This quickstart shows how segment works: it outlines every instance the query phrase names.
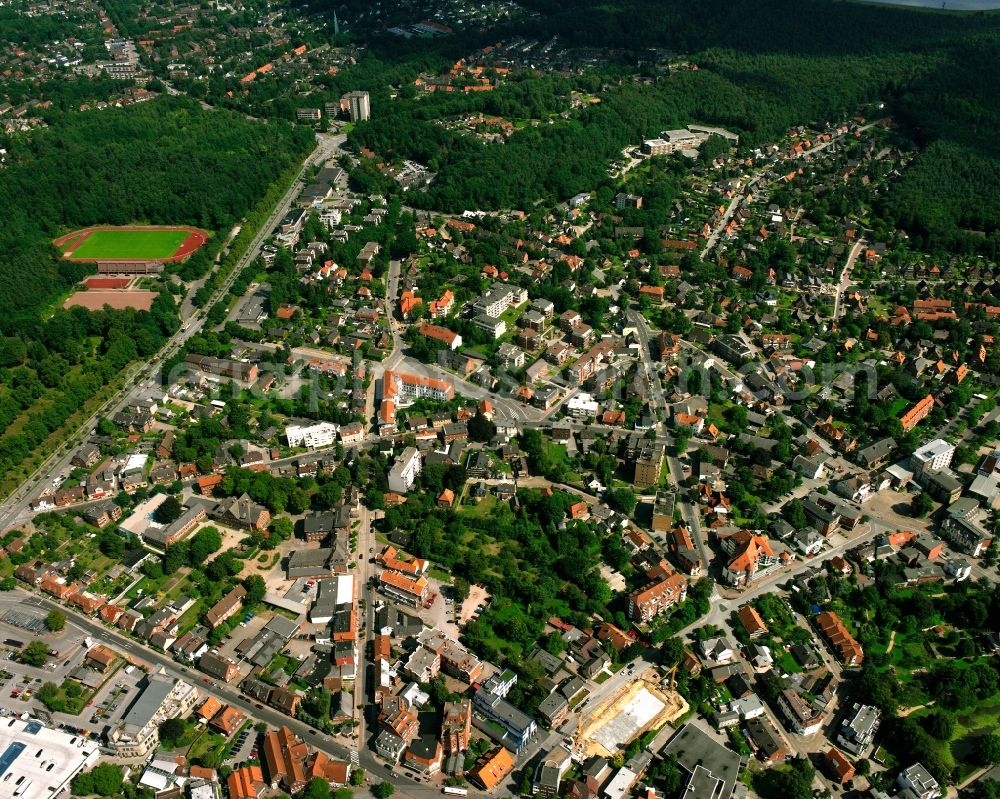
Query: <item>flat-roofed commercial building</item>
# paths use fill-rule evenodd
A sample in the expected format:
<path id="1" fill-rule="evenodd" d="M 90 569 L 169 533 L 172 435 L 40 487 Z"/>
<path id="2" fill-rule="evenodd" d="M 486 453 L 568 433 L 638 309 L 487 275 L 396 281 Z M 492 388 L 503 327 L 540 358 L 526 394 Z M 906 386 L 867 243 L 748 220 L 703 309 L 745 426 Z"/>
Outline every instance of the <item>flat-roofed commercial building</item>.
<path id="1" fill-rule="evenodd" d="M 0 719 L 0 796 L 11 796 L 20 799 L 50 799 L 68 788 L 71 781 L 80 771 L 89 769 L 97 763 L 100 754 L 98 742 L 50 728 L 33 719 L 23 720 L 17 717 Z"/>

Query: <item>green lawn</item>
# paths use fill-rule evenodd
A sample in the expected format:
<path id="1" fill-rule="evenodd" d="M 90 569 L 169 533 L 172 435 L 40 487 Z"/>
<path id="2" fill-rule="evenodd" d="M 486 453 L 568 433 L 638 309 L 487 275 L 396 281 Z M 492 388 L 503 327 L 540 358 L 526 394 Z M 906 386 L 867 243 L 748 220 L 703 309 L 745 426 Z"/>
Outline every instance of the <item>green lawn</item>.
<path id="1" fill-rule="evenodd" d="M 496 506 L 497 501 L 494 495 L 488 495 L 474 505 L 463 505 L 460 510 L 463 515 L 467 515 L 471 517 L 486 517 L 491 515 Z"/>
<path id="2" fill-rule="evenodd" d="M 188 760 L 192 762 L 199 762 L 201 758 L 216 750 L 225 746 L 228 739 L 221 734 L 207 729 L 201 730 L 197 735 L 191 745 L 187 753 Z"/>
<path id="3" fill-rule="evenodd" d="M 188 231 L 176 230 L 126 230 L 98 230 L 90 233 L 70 257 L 74 259 L 149 259 L 166 258 L 172 255 L 188 235 Z"/>
<path id="4" fill-rule="evenodd" d="M 795 674 L 801 672 L 801 668 L 788 651 L 780 650 L 774 655 L 775 661 L 786 674 Z"/>
<path id="5" fill-rule="evenodd" d="M 903 398 L 896 398 L 890 406 L 888 413 L 889 416 L 895 417 L 899 415 L 910 403 Z"/>

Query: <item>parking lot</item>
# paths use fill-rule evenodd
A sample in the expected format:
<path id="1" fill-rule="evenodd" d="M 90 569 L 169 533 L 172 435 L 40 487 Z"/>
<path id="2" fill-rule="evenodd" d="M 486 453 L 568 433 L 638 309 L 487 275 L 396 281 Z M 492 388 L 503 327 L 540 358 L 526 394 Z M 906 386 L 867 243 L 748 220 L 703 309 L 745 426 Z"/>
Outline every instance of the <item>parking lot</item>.
<path id="1" fill-rule="evenodd" d="M 451 588 L 448 583 L 444 583 L 434 578 L 428 577 L 429 589 L 429 607 L 427 604 L 414 608 L 413 612 L 421 618 L 428 626 L 437 627 L 456 639 L 459 635 L 459 631 L 455 621 L 455 606 L 451 598 Z"/>
<path id="2" fill-rule="evenodd" d="M 91 641 L 77 628 L 69 623 L 60 633 L 51 633 L 44 630 L 44 614 L 36 608 L 21 603 L 0 609 L 0 711 L 4 714 L 18 714 L 28 711 L 61 726 L 90 735 L 97 735 L 109 725 L 117 722 L 125 713 L 144 674 L 140 669 L 129 668 L 127 674 L 124 662 L 106 676 L 84 665 L 85 653 L 98 642 Z M 78 715 L 61 712 L 50 713 L 37 698 L 37 692 L 47 681 L 59 685 L 74 674 L 96 687 L 96 692 Z M 19 662 L 19 653 L 25 644 L 39 637 L 58 655 L 39 668 Z M 34 629 L 40 623 L 41 630 Z"/>
<path id="3" fill-rule="evenodd" d="M 257 732 L 252 725 L 238 733 L 234 741 L 230 756 L 228 762 L 234 767 L 241 763 L 251 759 L 256 759 L 256 745 L 258 737 Z"/>
<path id="4" fill-rule="evenodd" d="M 459 616 L 459 621 L 462 625 L 467 622 L 480 613 L 482 608 L 487 604 L 490 598 L 489 594 L 482 586 L 476 585 L 470 586 L 469 594 L 462 604 Z"/>

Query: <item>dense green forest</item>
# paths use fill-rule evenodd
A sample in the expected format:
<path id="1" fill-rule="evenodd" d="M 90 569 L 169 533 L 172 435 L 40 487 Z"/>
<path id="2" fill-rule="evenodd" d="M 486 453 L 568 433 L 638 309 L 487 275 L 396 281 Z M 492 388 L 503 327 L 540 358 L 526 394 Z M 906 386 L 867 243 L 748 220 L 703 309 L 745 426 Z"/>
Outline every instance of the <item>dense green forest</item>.
<path id="1" fill-rule="evenodd" d="M 245 215 L 281 175 L 300 161 L 312 146 L 313 136 L 308 130 L 280 123 L 261 124 L 227 112 L 203 110 L 191 100 L 165 97 L 140 106 L 64 116 L 56 126 L 17 139 L 11 165 L 0 174 L 0 327 L 0 483 L 7 483 L 19 465 L 40 452 L 46 439 L 118 377 L 131 361 L 152 356 L 179 325 L 174 297 L 163 289 L 149 312 L 62 310 L 50 306 L 91 267 L 61 262 L 50 240 L 62 232 L 90 224 L 139 222 L 192 224 L 222 233 Z M 207 268 L 209 260 L 202 256 L 200 268 Z"/>
<path id="2" fill-rule="evenodd" d="M 26 16 L 21 9 L 3 6 L 0 10 L 0 26 L 3 41 L 18 44 L 28 48 L 37 48 L 71 36 L 81 37 L 81 24 L 85 19 L 83 15 L 75 13 L 63 15 L 40 15 Z"/>
<path id="3" fill-rule="evenodd" d="M 379 104 L 379 114 L 353 132 L 353 141 L 391 158 L 411 157 L 428 163 L 439 173 L 434 185 L 412 202 L 453 212 L 472 207 L 528 206 L 540 199 L 550 203 L 607 182 L 605 167 L 626 146 L 667 127 L 695 122 L 720 124 L 739 132 L 746 147 L 777 138 L 793 124 L 834 121 L 869 103 L 881 101 L 897 121 L 900 137 L 922 148 L 908 169 L 880 204 L 882 216 L 907 228 L 922 246 L 997 253 L 1000 212 L 996 199 L 1000 185 L 1000 152 L 992 134 L 1000 121 L 1000 93 L 982 76 L 994 73 L 1000 54 L 1000 15 L 946 13 L 814 0 L 803 3 L 786 0 L 765 4 L 711 0 L 694 5 L 673 0 L 620 0 L 611 4 L 597 1 L 530 0 L 525 4 L 536 13 L 507 30 L 542 40 L 558 34 L 560 45 L 624 48 L 635 54 L 635 69 L 654 78 L 650 83 L 620 78 L 617 64 L 572 79 L 584 90 L 588 80 L 603 81 L 601 105 L 521 131 L 505 143 L 488 144 L 444 129 L 429 120 L 441 112 L 476 111 L 542 119 L 560 111 L 543 82 L 540 96 L 514 84 L 488 96 L 448 96 Z M 640 59 L 646 46 L 687 53 L 699 70 L 659 74 Z M 376 58 L 413 59 L 409 51 L 397 58 L 376 45 Z"/>
<path id="4" fill-rule="evenodd" d="M 80 277 L 80 269 L 59 261 L 49 242 L 62 232 L 87 225 L 141 222 L 156 224 L 190 224 L 215 231 L 227 230 L 250 209 L 272 181 L 307 152 L 312 139 L 309 131 L 275 122 L 263 125 L 226 112 L 207 112 L 188 99 L 161 97 L 156 101 L 126 108 L 63 116 L 49 128 L 19 139 L 11 154 L 11 164 L 0 173 L 0 216 L 5 221 L 0 231 L 0 329 L 4 334 L 31 333 L 27 325 L 47 302 Z"/>

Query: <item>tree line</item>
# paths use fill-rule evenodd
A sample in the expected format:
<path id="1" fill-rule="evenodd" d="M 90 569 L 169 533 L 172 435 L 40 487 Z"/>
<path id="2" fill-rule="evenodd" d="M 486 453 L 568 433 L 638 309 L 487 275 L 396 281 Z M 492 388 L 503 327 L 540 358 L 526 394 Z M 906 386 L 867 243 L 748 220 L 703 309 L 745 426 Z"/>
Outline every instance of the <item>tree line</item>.
<path id="1" fill-rule="evenodd" d="M 192 224 L 222 233 L 242 217 L 275 179 L 296 162 L 311 145 L 311 136 L 303 129 L 277 123 L 265 126 L 232 114 L 205 111 L 188 99 L 162 97 L 155 101 L 123 109 L 60 116 L 57 124 L 18 140 L 8 167 L 0 172 L 0 213 L 6 222 L 0 229 L 0 431 L 0 475 L 5 476 L 41 447 L 44 441 L 138 358 L 149 358 L 178 327 L 174 295 L 162 288 L 150 311 L 61 309 L 47 315 L 48 305 L 94 267 L 62 261 L 50 240 L 75 227 L 136 222 Z"/>

